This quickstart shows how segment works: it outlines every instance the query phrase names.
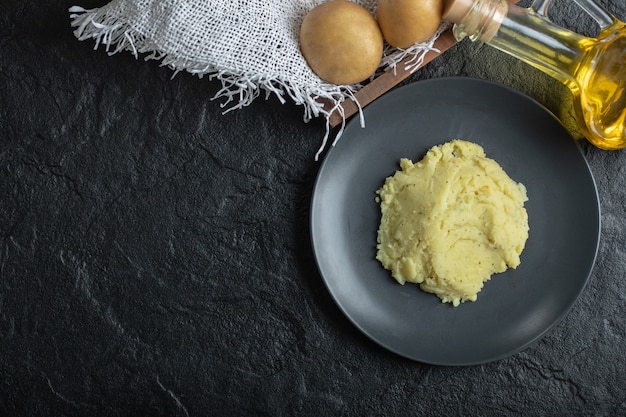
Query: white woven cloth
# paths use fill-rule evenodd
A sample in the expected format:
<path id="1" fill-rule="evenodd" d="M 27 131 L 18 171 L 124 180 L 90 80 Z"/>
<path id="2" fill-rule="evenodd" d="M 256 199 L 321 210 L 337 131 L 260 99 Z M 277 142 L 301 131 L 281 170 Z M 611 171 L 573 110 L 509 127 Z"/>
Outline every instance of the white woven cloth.
<path id="1" fill-rule="evenodd" d="M 320 153 L 326 145 L 329 135 L 328 117 L 335 109 L 343 116 L 342 102 L 347 99 L 355 99 L 353 95 L 362 85 L 339 86 L 326 83 L 314 74 L 299 51 L 299 32 L 301 23 L 307 12 L 325 0 L 114 0 L 103 7 L 89 10 L 76 6 L 69 9 L 75 36 L 80 40 L 95 40 L 95 49 L 103 46 L 110 55 L 127 50 L 137 57 L 144 54 L 146 59 L 156 59 L 173 70 L 174 74 L 181 71 L 220 80 L 223 87 L 214 98 L 223 98 L 225 111 L 241 108 L 249 104 L 263 92 L 267 96 L 274 93 L 283 103 L 288 99 L 304 107 L 304 121 L 308 123 L 313 117 L 324 116 L 327 121 L 327 130 L 320 148 Z M 402 51 L 387 47 L 379 69 L 391 67 L 408 55 L 415 57 L 410 62 L 414 68 L 419 67 L 425 53 L 432 49 L 439 32 L 431 40 Z M 377 0 L 354 0 L 375 14 Z M 321 99 L 327 99 L 335 106 L 331 109 L 324 109 Z M 341 136 L 343 125 L 334 140 Z"/>

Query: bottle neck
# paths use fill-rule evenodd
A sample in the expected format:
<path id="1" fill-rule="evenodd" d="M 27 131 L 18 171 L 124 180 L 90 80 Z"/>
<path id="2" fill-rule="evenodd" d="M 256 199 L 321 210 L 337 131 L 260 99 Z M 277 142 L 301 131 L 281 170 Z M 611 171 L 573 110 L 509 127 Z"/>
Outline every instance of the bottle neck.
<path id="1" fill-rule="evenodd" d="M 584 45 L 587 38 L 568 30 L 561 28 L 533 10 L 511 5 L 505 0 L 474 0 L 464 17 L 454 16 L 454 24 L 453 32 L 458 41 L 468 36 L 473 41 L 480 40 L 529 64 L 568 85 L 575 83 L 573 75 L 584 54 Z"/>

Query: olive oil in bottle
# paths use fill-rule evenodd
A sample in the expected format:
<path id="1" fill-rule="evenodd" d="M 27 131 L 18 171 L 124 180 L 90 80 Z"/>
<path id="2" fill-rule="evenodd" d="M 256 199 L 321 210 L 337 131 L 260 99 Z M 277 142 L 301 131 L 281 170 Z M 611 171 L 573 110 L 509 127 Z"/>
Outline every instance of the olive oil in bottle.
<path id="1" fill-rule="evenodd" d="M 510 4 L 505 0 L 447 0 L 443 18 L 454 24 L 453 32 L 458 41 L 468 36 L 473 41 L 479 40 L 520 59 L 557 79 L 567 86 L 573 95 L 574 113 L 580 130 L 591 143 L 602 149 L 614 150 L 626 147 L 626 25 L 606 12 L 591 0 L 575 0 L 600 24 L 600 34 L 594 38 L 586 37 L 552 23 L 546 16 L 550 0 L 536 0 L 530 8 L 523 8 Z"/>

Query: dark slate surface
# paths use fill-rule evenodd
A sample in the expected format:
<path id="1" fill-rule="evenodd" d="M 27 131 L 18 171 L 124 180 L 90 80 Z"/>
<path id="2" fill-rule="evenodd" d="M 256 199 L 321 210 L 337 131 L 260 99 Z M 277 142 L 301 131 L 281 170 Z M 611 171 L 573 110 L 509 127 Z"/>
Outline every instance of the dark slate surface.
<path id="1" fill-rule="evenodd" d="M 319 165 L 313 158 L 325 130 L 321 121 L 303 124 L 301 107 L 262 100 L 243 110 L 221 115 L 220 102 L 208 100 L 220 86 L 183 73 L 170 80 L 171 70 L 124 54 L 111 57 L 88 42 L 80 43 L 71 34 L 68 11 L 72 0 L 1 1 L 0 11 L 0 415 L 76 416 L 333 415 L 386 415 L 419 414 L 462 415 L 626 415 L 626 212 L 626 152 L 606 152 L 581 144 L 598 183 L 602 212 L 602 239 L 595 270 L 587 288 L 565 319 L 545 338 L 519 354 L 494 363 L 469 367 L 436 367 L 405 360 L 377 346 L 352 326 L 333 303 L 316 269 L 309 240 L 308 213 L 312 187 Z M 563 89 L 548 77 L 486 46 L 464 42 L 408 80 L 460 74 L 499 81 L 525 92 L 559 113 Z M 581 31 L 593 30 L 573 2 L 557 1 L 555 19 Z M 607 8 L 626 19 L 624 2 L 612 0 Z M 89 8 L 103 5 L 104 1 L 85 0 L 78 4 Z"/>

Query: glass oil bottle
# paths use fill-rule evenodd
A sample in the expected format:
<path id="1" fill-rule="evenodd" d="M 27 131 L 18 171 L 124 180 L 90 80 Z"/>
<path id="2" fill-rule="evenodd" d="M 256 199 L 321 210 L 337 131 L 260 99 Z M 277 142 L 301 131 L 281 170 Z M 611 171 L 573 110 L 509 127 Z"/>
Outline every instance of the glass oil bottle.
<path id="1" fill-rule="evenodd" d="M 552 23 L 547 16 L 547 10 L 551 0 L 535 0 L 531 7 L 525 8 L 510 4 L 505 0 L 445 0 L 444 19 L 454 24 L 453 33 L 458 41 L 468 36 L 473 42 L 479 40 L 514 56 L 557 79 L 568 87 L 573 96 L 575 118 L 582 133 L 592 144 L 602 149 L 614 150 L 626 147 L 626 25 L 607 12 L 592 0 L 573 0 L 580 6 L 600 25 L 599 35 L 591 39 Z"/>

